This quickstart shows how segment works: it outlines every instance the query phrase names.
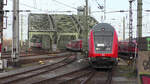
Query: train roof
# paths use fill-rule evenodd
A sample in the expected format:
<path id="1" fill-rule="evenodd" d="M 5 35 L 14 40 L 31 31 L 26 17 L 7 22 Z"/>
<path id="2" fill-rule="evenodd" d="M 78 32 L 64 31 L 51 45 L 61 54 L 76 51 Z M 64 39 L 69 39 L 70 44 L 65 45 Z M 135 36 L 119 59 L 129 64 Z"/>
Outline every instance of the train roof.
<path id="1" fill-rule="evenodd" d="M 114 31 L 114 27 L 107 23 L 98 23 L 100 24 L 96 24 L 92 29 L 93 30 L 100 30 L 104 29 L 106 31 Z"/>

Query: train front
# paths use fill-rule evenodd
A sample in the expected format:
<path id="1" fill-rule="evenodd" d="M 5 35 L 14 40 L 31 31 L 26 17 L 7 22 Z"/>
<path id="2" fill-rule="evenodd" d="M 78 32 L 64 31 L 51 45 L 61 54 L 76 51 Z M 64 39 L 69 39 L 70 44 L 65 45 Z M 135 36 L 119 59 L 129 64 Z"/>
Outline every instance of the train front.
<path id="1" fill-rule="evenodd" d="M 98 68 L 111 68 L 115 65 L 117 64 L 118 52 L 118 39 L 117 34 L 115 30 L 110 24 L 105 23 L 102 23 L 98 24 L 91 29 L 89 36 L 89 48 L 88 57 L 90 62 L 93 67 Z"/>

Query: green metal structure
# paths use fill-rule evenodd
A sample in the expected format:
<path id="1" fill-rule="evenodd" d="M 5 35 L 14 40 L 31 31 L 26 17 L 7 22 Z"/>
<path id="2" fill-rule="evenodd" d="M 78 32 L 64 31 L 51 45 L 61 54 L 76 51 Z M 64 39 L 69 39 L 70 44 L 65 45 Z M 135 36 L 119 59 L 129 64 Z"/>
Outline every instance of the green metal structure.
<path id="1" fill-rule="evenodd" d="M 148 51 L 150 51 L 150 38 L 147 38 L 147 41 L 148 45 L 147 43 Z"/>
<path id="2" fill-rule="evenodd" d="M 29 25 L 28 23 L 29 28 L 28 30 L 29 46 L 30 46 L 32 39 L 37 36 L 41 40 L 42 44 L 42 45 L 46 45 L 41 47 L 44 49 L 48 49 L 52 50 L 52 45 L 55 44 L 57 45 L 57 49 L 65 49 L 65 45 L 71 40 L 80 39 L 82 39 L 82 34 L 80 33 L 84 32 L 84 26 L 82 18 L 81 18 L 77 15 L 72 15 L 56 14 L 50 14 L 52 15 L 44 14 L 30 14 L 28 19 Z M 97 23 L 98 23 L 94 18 L 90 17 L 88 17 L 89 27 L 90 28 L 96 24 Z M 50 40 L 47 40 L 48 39 Z"/>
<path id="3" fill-rule="evenodd" d="M 42 44 L 47 43 L 49 44 L 47 46 L 51 47 L 48 49 L 52 50 L 53 38 L 54 40 L 53 36 L 56 32 L 56 29 L 53 21 L 53 17 L 51 15 L 45 14 L 30 14 L 28 18 L 28 33 L 29 47 L 31 46 L 31 42 L 30 42 L 33 36 L 41 36 L 40 38 L 42 41 L 42 36 L 47 36 L 48 38 L 46 39 L 50 39 L 49 42 L 44 42 L 43 40 Z M 47 49 L 45 46 L 44 49 Z"/>

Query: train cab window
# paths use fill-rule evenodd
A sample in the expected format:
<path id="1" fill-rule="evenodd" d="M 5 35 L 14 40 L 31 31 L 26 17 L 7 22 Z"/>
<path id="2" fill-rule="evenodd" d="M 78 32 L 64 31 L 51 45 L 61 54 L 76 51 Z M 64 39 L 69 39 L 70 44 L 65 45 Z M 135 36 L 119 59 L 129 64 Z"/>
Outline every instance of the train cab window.
<path id="1" fill-rule="evenodd" d="M 94 39 L 95 49 L 97 52 L 101 51 L 105 51 L 103 52 L 107 51 L 111 51 L 112 49 L 113 36 L 113 32 L 109 31 L 95 31 L 94 34 Z"/>

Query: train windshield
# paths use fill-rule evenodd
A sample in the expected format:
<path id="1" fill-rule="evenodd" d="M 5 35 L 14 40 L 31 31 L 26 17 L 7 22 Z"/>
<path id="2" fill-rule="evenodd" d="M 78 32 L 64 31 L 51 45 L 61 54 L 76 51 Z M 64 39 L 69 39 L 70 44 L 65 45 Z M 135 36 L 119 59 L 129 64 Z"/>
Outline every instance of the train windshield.
<path id="1" fill-rule="evenodd" d="M 94 31 L 94 41 L 96 53 L 111 53 L 112 49 L 113 37 L 113 32 L 111 31 Z"/>

